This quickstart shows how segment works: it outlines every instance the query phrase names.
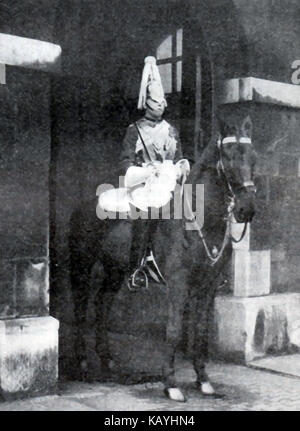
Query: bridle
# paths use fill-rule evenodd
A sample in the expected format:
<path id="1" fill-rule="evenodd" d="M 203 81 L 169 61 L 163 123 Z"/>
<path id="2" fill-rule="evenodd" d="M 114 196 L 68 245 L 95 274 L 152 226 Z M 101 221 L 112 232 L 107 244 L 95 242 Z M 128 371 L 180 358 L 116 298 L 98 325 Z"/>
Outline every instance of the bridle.
<path id="1" fill-rule="evenodd" d="M 219 154 L 219 158 L 217 164 L 217 170 L 220 177 L 222 172 L 225 179 L 228 190 L 230 193 L 231 197 L 235 200 L 235 194 L 233 190 L 232 186 L 229 180 L 224 166 L 222 154 L 223 145 L 225 145 L 229 143 L 236 143 L 247 144 L 252 145 L 252 141 L 251 138 L 247 137 L 239 137 L 239 142 L 235 136 L 231 136 L 223 138 L 222 140 L 220 136 L 219 136 L 217 141 L 217 145 Z M 242 187 L 246 188 L 246 189 L 251 187 L 255 193 L 256 189 L 254 184 L 253 181 L 244 181 L 242 185 Z"/>
<path id="2" fill-rule="evenodd" d="M 210 250 L 204 235 L 191 208 L 190 200 L 186 198 L 187 207 L 191 214 L 191 218 L 186 217 L 188 223 L 191 228 L 197 230 L 199 236 L 202 242 L 211 266 L 214 266 L 220 259 L 230 239 L 233 243 L 238 243 L 242 241 L 247 231 L 248 222 L 244 222 L 244 227 L 241 235 L 239 239 L 234 238 L 231 233 L 231 229 L 232 219 L 234 218 L 233 211 L 235 205 L 236 197 L 235 193 L 227 174 L 224 166 L 222 154 L 222 147 L 228 143 L 243 143 L 252 145 L 251 139 L 247 137 L 240 137 L 239 142 L 235 136 L 230 136 L 222 139 L 219 135 L 217 142 L 218 152 L 219 156 L 216 167 L 219 177 L 223 176 L 229 193 L 229 202 L 227 208 L 227 214 L 225 215 L 226 227 L 223 241 L 219 251 L 214 247 Z M 253 181 L 245 181 L 242 186 L 246 189 L 251 187 L 252 191 L 257 192 Z"/>

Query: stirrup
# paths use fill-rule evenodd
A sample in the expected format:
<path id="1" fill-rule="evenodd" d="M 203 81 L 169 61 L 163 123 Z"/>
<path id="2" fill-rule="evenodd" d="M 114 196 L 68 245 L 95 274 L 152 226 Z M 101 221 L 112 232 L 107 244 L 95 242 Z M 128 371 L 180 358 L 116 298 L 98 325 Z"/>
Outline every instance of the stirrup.
<path id="1" fill-rule="evenodd" d="M 149 273 L 149 274 L 154 281 L 158 283 L 160 283 L 162 282 L 166 284 L 166 280 L 165 279 L 161 273 L 157 264 L 154 257 L 152 250 L 149 251 L 151 252 L 147 255 L 146 256 L 144 260 L 145 270 L 146 268 Z M 151 268 L 149 264 L 152 264 L 154 268 L 154 269 Z"/>
<path id="2" fill-rule="evenodd" d="M 133 274 L 128 277 L 127 282 L 127 286 L 130 291 L 135 292 L 144 288 L 144 289 L 148 289 L 149 282 L 148 281 L 148 277 L 145 271 L 144 270 L 144 266 L 141 265 L 141 266 L 134 271 Z M 138 277 L 141 277 L 141 274 L 144 281 L 144 282 L 139 280 Z"/>

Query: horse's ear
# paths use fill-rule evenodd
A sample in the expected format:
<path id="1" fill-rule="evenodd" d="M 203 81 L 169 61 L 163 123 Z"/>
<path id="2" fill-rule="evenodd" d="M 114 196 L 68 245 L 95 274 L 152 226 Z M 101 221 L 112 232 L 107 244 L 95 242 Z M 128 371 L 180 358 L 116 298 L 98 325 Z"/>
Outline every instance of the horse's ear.
<path id="1" fill-rule="evenodd" d="M 249 115 L 243 120 L 241 127 L 241 131 L 243 136 L 251 138 L 252 137 L 252 133 L 253 125 L 252 121 Z"/>

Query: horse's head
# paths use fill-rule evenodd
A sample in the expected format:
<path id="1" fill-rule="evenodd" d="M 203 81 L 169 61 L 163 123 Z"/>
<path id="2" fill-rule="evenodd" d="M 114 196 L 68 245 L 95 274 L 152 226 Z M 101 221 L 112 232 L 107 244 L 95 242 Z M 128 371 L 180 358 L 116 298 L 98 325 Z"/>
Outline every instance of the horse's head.
<path id="1" fill-rule="evenodd" d="M 256 189 L 253 180 L 254 168 L 256 160 L 256 153 L 252 144 L 251 135 L 252 137 L 252 123 L 250 117 L 246 117 L 240 125 L 236 124 L 228 124 L 220 123 L 220 133 L 217 144 L 218 150 L 218 163 L 217 165 L 219 173 L 223 176 L 234 205 L 233 209 L 233 213 L 237 222 L 242 223 L 251 221 L 255 213 L 255 197 Z"/>

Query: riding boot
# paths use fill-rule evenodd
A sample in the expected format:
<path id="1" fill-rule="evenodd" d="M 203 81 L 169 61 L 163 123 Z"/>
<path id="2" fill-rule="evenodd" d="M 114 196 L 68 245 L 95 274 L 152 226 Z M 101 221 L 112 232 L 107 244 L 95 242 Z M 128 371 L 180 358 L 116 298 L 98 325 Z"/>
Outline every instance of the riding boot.
<path id="1" fill-rule="evenodd" d="M 153 220 L 149 220 L 149 225 L 147 233 L 148 233 L 147 246 L 145 257 L 145 268 L 147 271 L 147 273 L 153 281 L 160 284 L 162 283 L 166 284 L 166 281 L 163 276 L 156 261 L 156 252 L 153 241 L 154 236 L 159 224 L 159 220 L 155 219 Z"/>
<path id="2" fill-rule="evenodd" d="M 163 277 L 158 268 L 154 258 L 153 237 L 158 225 L 159 220 L 148 217 L 148 219 L 141 219 L 133 220 L 132 231 L 132 240 L 130 253 L 129 274 L 129 287 L 136 288 L 144 287 L 148 285 L 148 276 L 158 283 L 165 282 Z"/>
<path id="3" fill-rule="evenodd" d="M 145 276 L 140 268 L 142 260 L 146 252 L 147 247 L 148 235 L 148 220 L 141 219 L 137 219 L 132 221 L 132 240 L 131 244 L 129 260 L 128 277 L 128 286 L 131 290 L 135 290 L 144 286 L 146 282 Z"/>

